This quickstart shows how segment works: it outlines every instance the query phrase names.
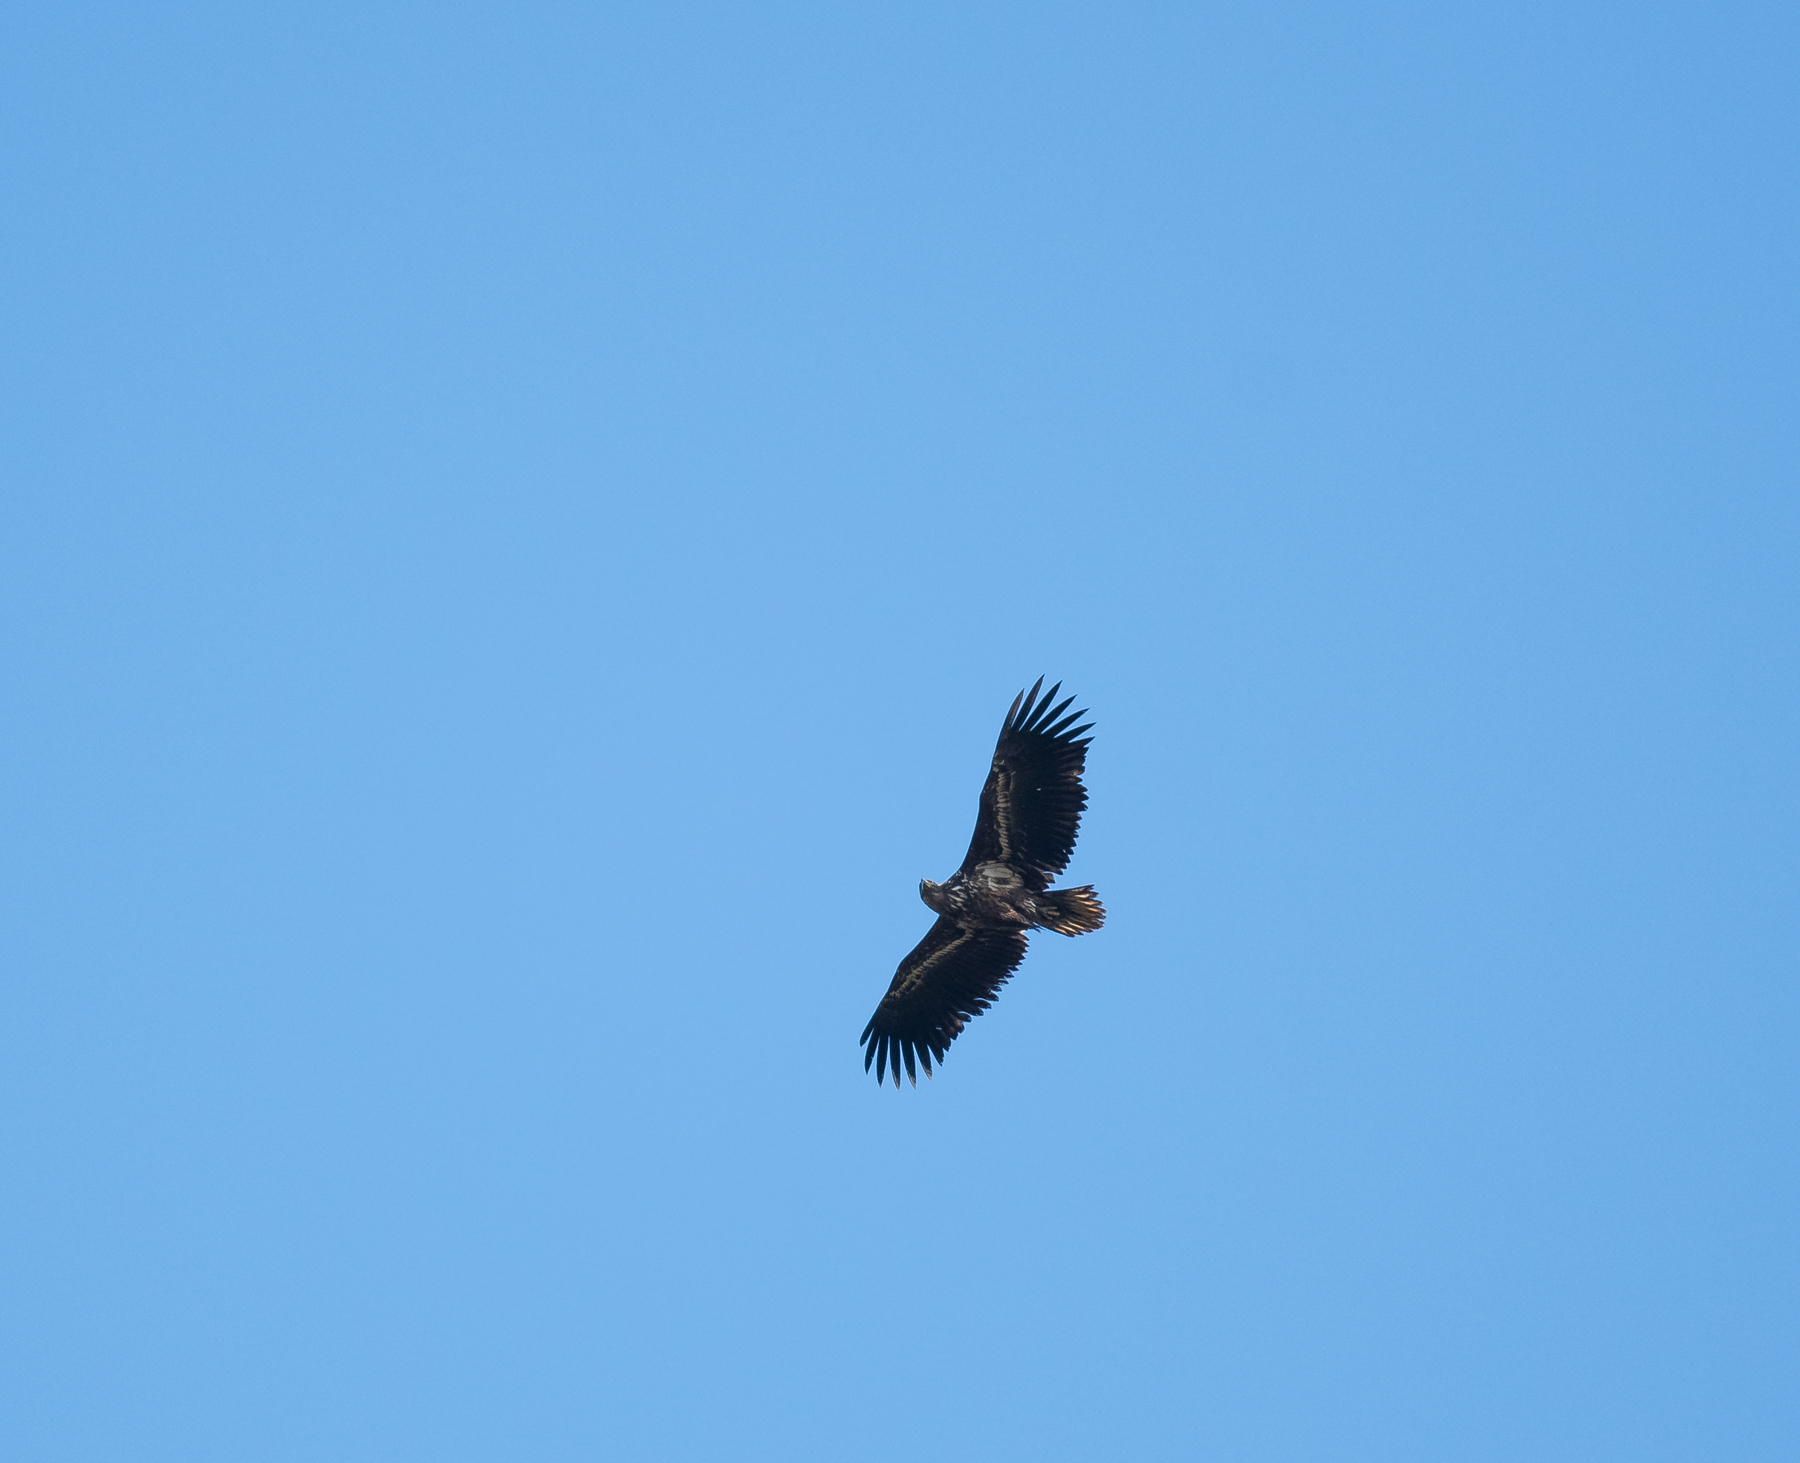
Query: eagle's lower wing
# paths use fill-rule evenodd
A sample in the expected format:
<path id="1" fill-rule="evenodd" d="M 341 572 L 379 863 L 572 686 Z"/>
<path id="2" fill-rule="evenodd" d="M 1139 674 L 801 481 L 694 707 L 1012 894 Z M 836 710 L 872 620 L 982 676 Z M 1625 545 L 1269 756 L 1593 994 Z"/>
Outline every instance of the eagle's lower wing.
<path id="1" fill-rule="evenodd" d="M 932 1060 L 942 1061 L 948 1047 L 969 1020 L 987 1008 L 1026 954 L 1027 940 L 1022 930 L 967 930 L 942 915 L 919 943 L 901 962 L 894 980 L 859 1039 L 866 1045 L 865 1070 L 874 1062 L 878 1083 L 891 1065 L 895 1086 L 899 1085 L 901 1062 L 916 1086 L 916 1061 L 930 1077 Z"/>
<path id="2" fill-rule="evenodd" d="M 1081 736 L 1092 724 L 1074 725 L 1085 712 L 1064 715 L 1074 698 L 1054 704 L 1060 683 L 1039 701 L 1042 677 L 1035 686 L 1015 700 L 1002 729 L 981 798 L 977 824 L 963 867 L 965 871 L 984 861 L 996 860 L 1039 873 L 1038 890 L 1065 868 L 1072 854 L 1087 796 L 1081 779 L 1090 738 Z"/>

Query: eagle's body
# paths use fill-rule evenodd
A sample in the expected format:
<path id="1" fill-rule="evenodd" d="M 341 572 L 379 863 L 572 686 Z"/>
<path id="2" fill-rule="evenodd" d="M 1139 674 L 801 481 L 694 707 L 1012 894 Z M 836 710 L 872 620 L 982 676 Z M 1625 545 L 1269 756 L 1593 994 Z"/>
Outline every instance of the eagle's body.
<path id="1" fill-rule="evenodd" d="M 1031 887 L 1026 871 L 1000 859 L 978 863 L 971 869 L 960 869 L 942 884 L 922 880 L 921 897 L 928 907 L 968 929 L 1021 930 L 1037 927 L 1051 928 L 1070 935 L 1086 932 L 1087 925 L 1071 924 L 1071 914 L 1058 901 L 1087 891 L 1072 890 L 1053 893 Z"/>
<path id="2" fill-rule="evenodd" d="M 865 1069 L 873 1062 L 879 1082 L 891 1065 L 897 1086 L 902 1062 L 916 1083 L 916 1063 L 923 1063 L 927 1076 L 969 1019 L 986 1009 L 1026 954 L 1026 930 L 1041 927 L 1072 936 L 1100 928 L 1106 916 L 1090 885 L 1051 891 L 1050 880 L 1067 866 L 1087 798 L 1082 782 L 1089 725 L 1074 726 L 1083 712 L 1064 716 L 1073 697 L 1053 706 L 1059 685 L 1039 701 L 1040 681 L 1016 698 L 1004 723 L 981 798 L 976 829 L 963 865 L 945 882 L 921 881 L 921 898 L 940 918 L 904 961 L 864 1032 Z"/>

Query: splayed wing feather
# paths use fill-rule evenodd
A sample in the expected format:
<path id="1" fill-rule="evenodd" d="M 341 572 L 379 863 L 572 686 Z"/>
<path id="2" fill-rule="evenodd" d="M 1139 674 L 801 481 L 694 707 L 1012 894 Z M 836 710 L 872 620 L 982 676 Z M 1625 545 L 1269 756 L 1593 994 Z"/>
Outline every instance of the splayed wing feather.
<path id="1" fill-rule="evenodd" d="M 1067 712 L 1075 697 L 1056 702 L 1060 682 L 1039 698 L 1042 679 L 1015 701 L 1005 720 L 981 797 L 976 829 L 962 867 L 965 872 L 981 862 L 996 859 L 1021 867 L 1033 892 L 1041 892 L 1066 867 L 1072 853 L 1088 798 L 1082 778 L 1089 739 L 1081 737 L 1093 724 L 1074 725 L 1085 712 Z"/>
<path id="2" fill-rule="evenodd" d="M 986 1010 L 1026 953 L 1026 936 L 1018 930 L 966 930 L 947 917 L 940 917 L 899 967 L 889 989 L 861 1036 L 868 1049 L 864 1069 L 873 1058 L 879 1083 L 890 1065 L 897 1085 L 902 1061 L 916 1086 L 915 1059 L 922 1060 L 928 1079 L 932 1075 L 931 1053 L 941 1065 L 945 1051 L 969 1020 Z"/>

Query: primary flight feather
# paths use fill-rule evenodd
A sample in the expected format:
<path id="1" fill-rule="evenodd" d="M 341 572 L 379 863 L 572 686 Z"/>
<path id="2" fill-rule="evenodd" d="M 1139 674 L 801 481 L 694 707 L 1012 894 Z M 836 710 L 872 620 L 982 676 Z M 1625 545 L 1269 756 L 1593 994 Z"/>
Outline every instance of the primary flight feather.
<path id="1" fill-rule="evenodd" d="M 1026 930 L 1043 927 L 1071 937 L 1101 928 L 1106 914 L 1091 885 L 1051 891 L 1049 884 L 1069 863 L 1087 797 L 1082 779 L 1091 724 L 1076 725 L 1085 712 L 1066 713 L 1074 697 L 1056 703 L 1060 682 L 1040 698 L 1042 679 L 1015 699 L 1003 725 L 981 796 L 976 828 L 962 866 L 943 884 L 921 880 L 920 897 L 940 917 L 904 960 L 862 1035 L 866 1071 L 873 1064 L 879 1083 L 890 1069 L 898 1087 L 902 1063 L 914 1085 L 919 1065 L 928 1076 L 968 1021 L 986 1009 L 1027 953 Z"/>

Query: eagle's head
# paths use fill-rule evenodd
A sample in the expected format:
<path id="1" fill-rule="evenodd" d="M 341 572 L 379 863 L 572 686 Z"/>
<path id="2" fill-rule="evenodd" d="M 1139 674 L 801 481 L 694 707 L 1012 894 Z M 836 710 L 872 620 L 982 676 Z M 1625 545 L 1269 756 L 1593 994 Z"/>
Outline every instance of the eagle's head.
<path id="1" fill-rule="evenodd" d="M 939 913 L 945 912 L 941 885 L 927 878 L 920 881 L 920 897 L 928 907 Z"/>

